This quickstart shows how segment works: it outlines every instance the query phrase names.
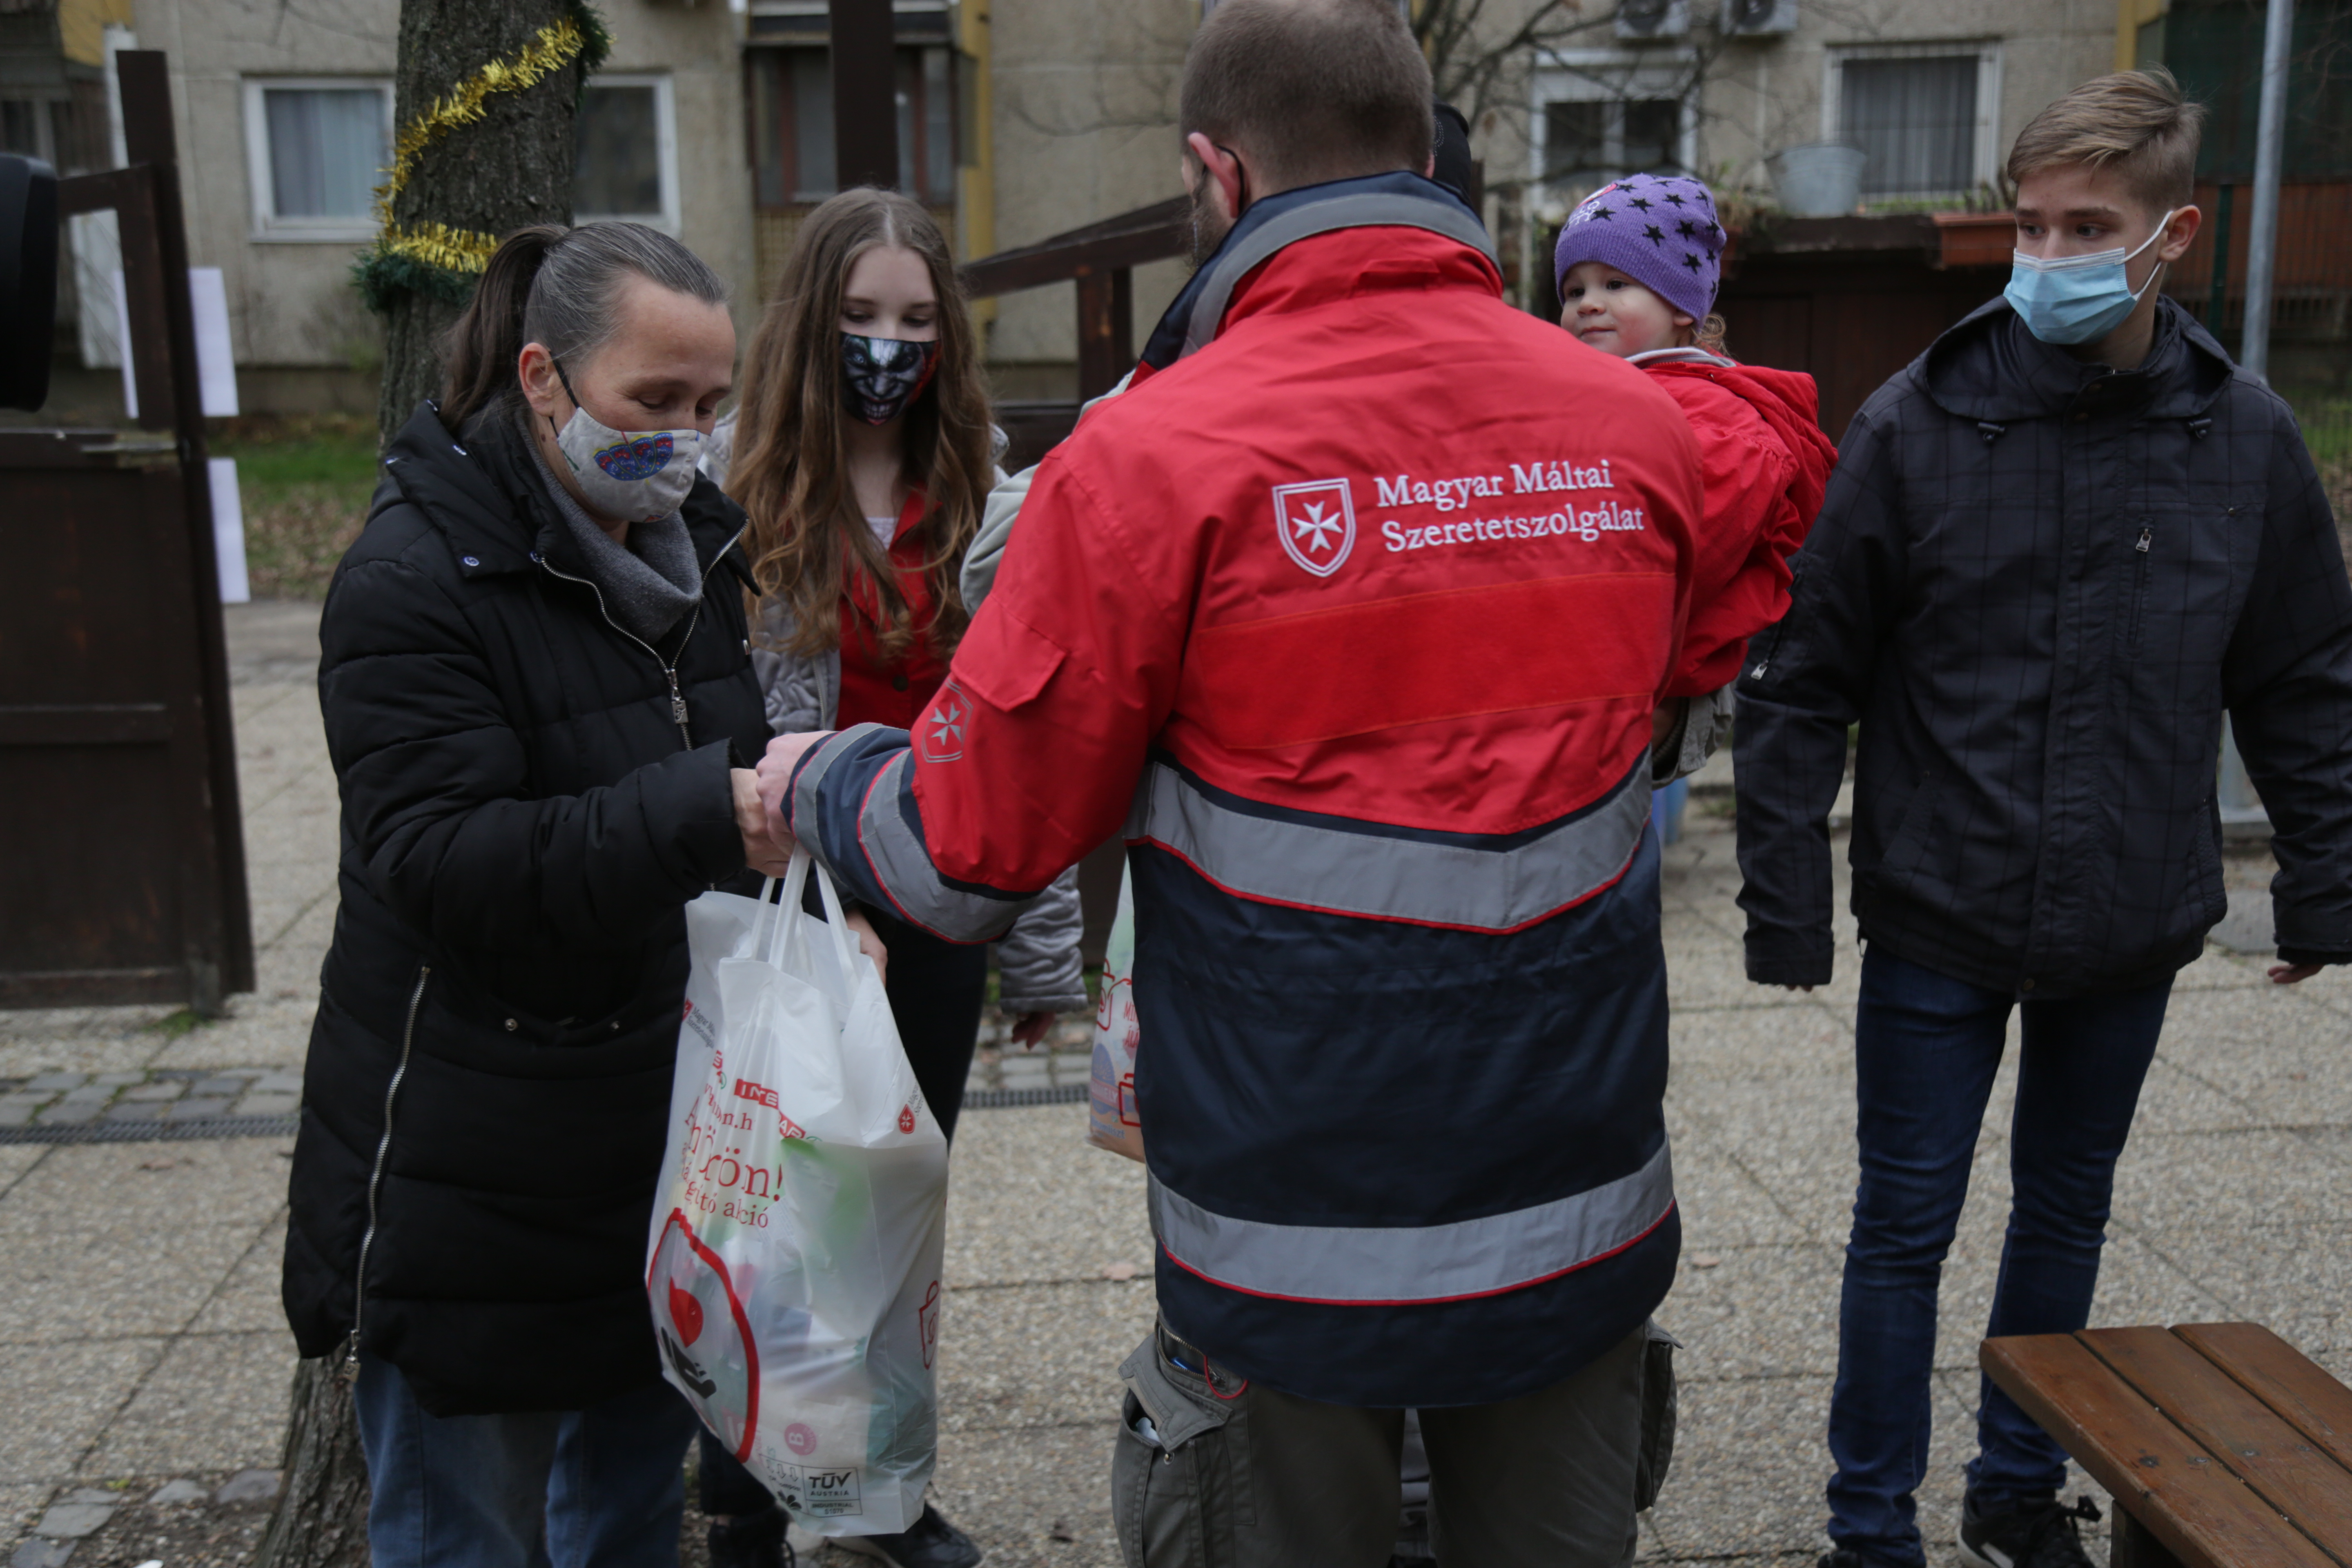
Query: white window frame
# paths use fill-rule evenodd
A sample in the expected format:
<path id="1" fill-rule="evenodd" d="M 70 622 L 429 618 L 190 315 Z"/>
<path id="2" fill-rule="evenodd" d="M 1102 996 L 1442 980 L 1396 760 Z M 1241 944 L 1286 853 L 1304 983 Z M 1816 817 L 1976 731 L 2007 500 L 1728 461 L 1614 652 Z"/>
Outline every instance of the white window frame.
<path id="1" fill-rule="evenodd" d="M 574 212 L 574 223 L 617 219 L 644 223 L 676 237 L 681 229 L 681 210 L 673 77 L 667 72 L 600 72 L 586 83 L 590 90 L 602 87 L 654 89 L 659 180 L 662 207 L 659 215 Z"/>
<path id="2" fill-rule="evenodd" d="M 1824 48 L 1821 125 L 1821 140 L 1831 142 L 1842 140 L 1843 68 L 1846 62 L 1975 57 L 1978 64 L 1976 122 L 1969 187 L 1958 191 L 1883 192 L 1864 200 L 1907 200 L 1967 196 L 1979 186 L 1992 181 L 2001 163 L 2000 104 L 2002 79 L 2002 47 L 1999 41 L 1978 38 L 1932 42 L 1832 44 Z"/>
<path id="3" fill-rule="evenodd" d="M 265 98 L 267 90 L 376 90 L 382 99 L 385 147 L 392 147 L 394 135 L 394 89 L 391 79 L 377 77 L 245 77 L 242 82 L 253 241 L 268 243 L 346 243 L 373 239 L 378 228 L 373 214 L 355 217 L 280 217 L 274 211 L 274 182 Z"/>
<path id="4" fill-rule="evenodd" d="M 1698 57 L 1687 47 L 1672 50 L 1607 48 L 1546 51 L 1538 57 L 1533 77 L 1529 179 L 1542 187 L 1546 164 L 1547 106 L 1555 102 L 1582 101 L 1629 102 L 1637 100 L 1675 99 L 1680 105 L 1675 158 L 1685 167 L 1696 167 L 1697 93 L 1682 89 L 1689 86 Z"/>

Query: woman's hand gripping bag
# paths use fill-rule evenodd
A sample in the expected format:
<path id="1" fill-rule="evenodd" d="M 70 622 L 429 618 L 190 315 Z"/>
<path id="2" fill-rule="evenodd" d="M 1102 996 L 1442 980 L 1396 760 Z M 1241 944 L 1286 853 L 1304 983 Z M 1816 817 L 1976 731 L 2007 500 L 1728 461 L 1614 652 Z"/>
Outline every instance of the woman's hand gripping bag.
<path id="1" fill-rule="evenodd" d="M 934 1465 L 947 1144 L 908 1068 L 876 967 L 856 947 L 829 879 L 818 876 L 826 921 L 802 911 L 810 858 L 796 853 L 778 902 L 709 892 L 687 906 L 692 961 L 673 1100 L 673 1143 L 649 1240 L 647 1292 L 666 1377 L 803 1529 L 824 1535 L 894 1533 L 916 1522 Z"/>
<path id="2" fill-rule="evenodd" d="M 1141 1036 L 1133 991 L 1135 933 L 1131 871 L 1123 871 L 1115 920 L 1106 947 L 1093 1039 L 1087 1142 L 1140 1162 L 1144 1159 L 1141 1129 L 1135 1100 L 1134 1072 Z"/>

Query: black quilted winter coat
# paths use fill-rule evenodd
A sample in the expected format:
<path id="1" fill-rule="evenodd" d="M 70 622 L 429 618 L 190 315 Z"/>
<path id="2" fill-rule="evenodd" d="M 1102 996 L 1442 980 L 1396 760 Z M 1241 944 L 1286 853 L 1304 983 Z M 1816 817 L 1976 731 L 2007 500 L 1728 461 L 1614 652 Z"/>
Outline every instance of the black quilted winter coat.
<path id="1" fill-rule="evenodd" d="M 1852 842 L 1853 908 L 1864 938 L 1937 973 L 2014 995 L 2047 998 L 2154 984 L 2192 960 L 2225 909 L 2216 794 L 2218 743 L 2225 710 L 2275 829 L 2274 915 L 2281 956 L 2304 963 L 2352 960 L 2352 590 L 2329 508 L 2287 405 L 2236 366 L 2183 310 L 2162 300 L 2147 360 L 2132 374 L 2085 364 L 2032 337 L 2003 300 L 1973 312 L 1874 395 L 1853 422 L 1781 625 L 1754 639 L 1737 696 L 1738 823 L 1749 977 L 1762 983 L 1819 984 L 1831 979 L 1832 898 L 1826 817 L 1841 784 L 1849 723 L 1860 722 Z"/>
<path id="2" fill-rule="evenodd" d="M 653 648 L 611 623 L 518 435 L 499 423 L 462 447 L 426 403 L 391 445 L 367 526 L 337 571 L 324 610 L 319 689 L 341 800 L 341 905 L 308 1057 L 283 1279 L 285 1306 L 304 1356 L 335 1354 L 351 1336 L 399 1367 L 435 1415 L 581 1408 L 659 1375 L 642 1285 L 646 1227 L 660 1166 L 688 957 L 682 906 L 745 871 L 728 768 L 755 762 L 769 735 L 745 644 L 740 510 L 705 479 L 683 508 L 705 574 L 702 605 Z"/>

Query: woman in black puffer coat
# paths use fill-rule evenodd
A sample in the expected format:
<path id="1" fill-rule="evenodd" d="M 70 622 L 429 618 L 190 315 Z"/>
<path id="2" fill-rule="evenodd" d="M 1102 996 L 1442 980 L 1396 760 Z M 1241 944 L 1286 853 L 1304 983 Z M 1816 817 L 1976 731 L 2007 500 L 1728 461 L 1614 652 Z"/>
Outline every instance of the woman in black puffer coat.
<path id="1" fill-rule="evenodd" d="M 695 471 L 696 452 L 731 380 L 733 334 L 719 281 L 677 241 L 637 225 L 526 229 L 501 245 L 456 334 L 446 397 L 422 405 L 389 447 L 367 527 L 337 572 L 323 615 L 320 695 L 342 801 L 341 906 L 309 1055 L 284 1271 L 284 1302 L 304 1356 L 336 1356 L 351 1368 L 374 1490 L 370 1538 L 377 1568 L 419 1563 L 674 1564 L 688 1409 L 661 1383 L 642 1281 L 688 959 L 682 907 L 705 889 L 781 866 L 746 771 L 767 742 L 761 693 L 746 655 L 740 510 Z"/>

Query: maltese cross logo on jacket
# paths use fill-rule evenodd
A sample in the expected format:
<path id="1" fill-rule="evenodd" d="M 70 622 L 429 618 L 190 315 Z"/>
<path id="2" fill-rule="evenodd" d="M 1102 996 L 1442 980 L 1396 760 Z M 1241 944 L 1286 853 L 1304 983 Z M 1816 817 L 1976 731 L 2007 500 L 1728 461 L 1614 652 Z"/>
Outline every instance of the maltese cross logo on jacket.
<path id="1" fill-rule="evenodd" d="M 1284 549 L 1297 565 L 1318 577 L 1328 577 L 1348 558 L 1357 535 L 1349 481 L 1345 478 L 1272 487 L 1277 531 Z"/>
<path id="2" fill-rule="evenodd" d="M 961 757 L 971 704 L 951 680 L 942 686 L 932 708 L 916 727 L 915 739 L 922 760 L 930 763 L 946 763 Z"/>

